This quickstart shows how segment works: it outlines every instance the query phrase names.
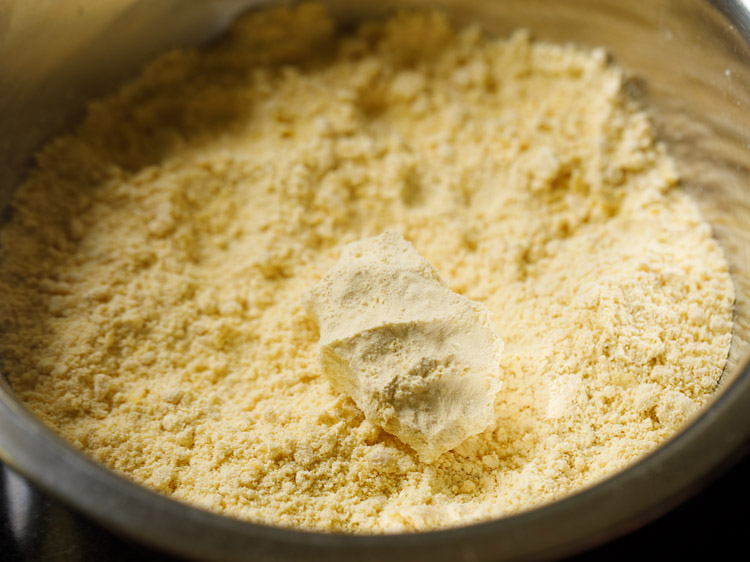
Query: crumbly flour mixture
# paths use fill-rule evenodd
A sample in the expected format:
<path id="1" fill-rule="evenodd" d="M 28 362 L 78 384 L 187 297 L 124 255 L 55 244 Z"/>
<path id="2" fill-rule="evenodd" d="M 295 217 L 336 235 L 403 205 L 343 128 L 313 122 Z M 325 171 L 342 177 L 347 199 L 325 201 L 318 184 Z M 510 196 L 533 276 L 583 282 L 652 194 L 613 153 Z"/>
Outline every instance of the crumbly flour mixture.
<path id="1" fill-rule="evenodd" d="M 724 256 L 693 202 L 677 188 L 678 174 L 643 112 L 623 93 L 623 73 L 601 51 L 533 42 L 523 30 L 505 39 L 486 39 L 475 27 L 456 32 L 436 13 L 405 13 L 339 38 L 321 8 L 308 5 L 253 13 L 242 18 L 222 41 L 205 52 L 173 52 L 160 57 L 114 96 L 93 104 L 79 129 L 48 144 L 15 201 L 10 221 L 0 235 L 0 358 L 16 393 L 30 409 L 81 450 L 134 481 L 185 502 L 244 519 L 300 528 L 354 532 L 414 531 L 461 524 L 507 514 L 564 496 L 609 475 L 653 449 L 707 402 L 725 364 L 731 335 L 733 288 Z M 334 390 L 318 370 L 318 327 L 305 310 L 303 295 L 335 264 L 344 244 L 390 230 L 399 232 L 434 266 L 451 289 L 485 305 L 505 346 L 493 426 L 426 465 L 412 448 L 367 422 L 352 400 Z"/>

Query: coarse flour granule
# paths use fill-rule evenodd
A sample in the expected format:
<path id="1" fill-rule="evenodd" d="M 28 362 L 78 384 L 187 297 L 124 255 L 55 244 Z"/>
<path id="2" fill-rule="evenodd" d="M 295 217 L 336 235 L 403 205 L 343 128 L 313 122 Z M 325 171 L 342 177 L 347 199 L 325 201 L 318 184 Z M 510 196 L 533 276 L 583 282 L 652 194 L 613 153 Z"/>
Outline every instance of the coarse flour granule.
<path id="1" fill-rule="evenodd" d="M 405 13 L 339 37 L 320 7 L 306 6 L 257 12 L 243 17 L 223 40 L 205 52 L 183 51 L 162 55 L 113 97 L 92 104 L 81 126 L 42 149 L 35 169 L 17 193 L 10 220 L 0 235 L 0 358 L 15 392 L 32 411 L 85 453 L 140 484 L 189 503 L 239 518 L 310 529 L 362 532 L 418 531 L 496 517 L 556 499 L 612 473 L 653 449 L 707 402 L 722 372 L 731 339 L 733 287 L 722 252 L 692 201 L 677 188 L 678 174 L 643 113 L 623 92 L 623 74 L 601 51 L 533 42 L 524 31 L 505 39 L 486 39 L 475 27 L 456 32 L 436 13 Z M 494 425 L 426 465 L 411 448 L 367 422 L 351 400 L 334 391 L 318 370 L 316 324 L 305 311 L 302 295 L 334 265 L 344 244 L 389 230 L 400 232 L 438 270 L 451 289 L 485 305 L 505 346 Z"/>

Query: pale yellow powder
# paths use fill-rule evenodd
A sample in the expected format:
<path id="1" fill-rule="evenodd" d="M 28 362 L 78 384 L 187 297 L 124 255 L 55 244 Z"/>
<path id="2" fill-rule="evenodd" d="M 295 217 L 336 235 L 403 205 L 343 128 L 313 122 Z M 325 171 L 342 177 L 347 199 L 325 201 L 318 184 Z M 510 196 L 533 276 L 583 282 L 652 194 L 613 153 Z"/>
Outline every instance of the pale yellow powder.
<path id="1" fill-rule="evenodd" d="M 404 14 L 338 39 L 319 7 L 256 12 L 241 19 L 224 40 L 206 52 L 175 52 L 162 56 L 115 96 L 92 105 L 80 129 L 47 145 L 14 202 L 12 219 L 0 235 L 0 357 L 14 389 L 26 405 L 81 450 L 131 479 L 177 499 L 238 518 L 309 529 L 372 532 L 428 529 L 501 516 L 564 496 L 629 464 L 669 436 L 709 399 L 723 369 L 730 341 L 733 288 L 722 253 L 692 201 L 677 188 L 677 173 L 642 112 L 622 93 L 623 72 L 608 63 L 603 52 L 532 42 L 524 31 L 502 40 L 486 39 L 474 28 L 455 33 L 437 13 Z M 343 244 L 387 230 L 398 230 L 433 264 L 452 289 L 486 305 L 505 347 L 496 425 L 426 465 L 406 445 L 366 422 L 351 400 L 333 391 L 317 369 L 317 327 L 303 309 L 302 295 L 335 263 Z"/>

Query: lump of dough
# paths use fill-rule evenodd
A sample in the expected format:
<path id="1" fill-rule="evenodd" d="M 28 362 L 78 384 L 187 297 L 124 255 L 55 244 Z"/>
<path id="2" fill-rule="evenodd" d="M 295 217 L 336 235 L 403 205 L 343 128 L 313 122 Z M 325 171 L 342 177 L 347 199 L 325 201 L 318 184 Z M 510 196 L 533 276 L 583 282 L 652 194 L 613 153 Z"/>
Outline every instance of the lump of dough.
<path id="1" fill-rule="evenodd" d="M 339 261 L 307 295 L 307 308 L 320 327 L 320 363 L 322 372 L 336 389 L 349 395 L 371 423 L 381 427 L 415 449 L 422 459 L 429 462 L 463 442 L 467 438 L 488 428 L 494 421 L 494 399 L 501 387 L 499 365 L 503 343 L 492 328 L 487 310 L 483 305 L 451 291 L 428 262 L 399 233 L 387 232 L 379 236 L 355 242 L 344 247 Z"/>

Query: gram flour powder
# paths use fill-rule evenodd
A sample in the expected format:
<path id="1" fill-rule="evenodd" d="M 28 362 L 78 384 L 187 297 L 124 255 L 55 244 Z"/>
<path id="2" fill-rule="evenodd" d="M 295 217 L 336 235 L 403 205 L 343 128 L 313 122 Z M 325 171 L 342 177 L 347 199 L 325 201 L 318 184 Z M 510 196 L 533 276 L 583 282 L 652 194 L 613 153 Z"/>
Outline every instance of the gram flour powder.
<path id="1" fill-rule="evenodd" d="M 305 529 L 367 533 L 427 530 L 498 517 L 553 500 L 596 482 L 652 450 L 706 404 L 722 373 L 731 339 L 733 288 L 724 256 L 694 204 L 680 189 L 678 173 L 643 112 L 623 90 L 624 75 L 602 51 L 534 42 L 524 30 L 502 39 L 487 38 L 475 27 L 457 31 L 438 13 L 405 13 L 340 36 L 320 7 L 307 5 L 250 13 L 209 50 L 167 52 L 111 97 L 92 103 L 80 127 L 46 145 L 13 202 L 11 219 L 0 235 L 0 357 L 13 389 L 27 407 L 80 450 L 129 479 L 189 504 L 245 520 Z M 483 305 L 504 345 L 494 421 L 489 428 L 427 464 L 408 445 L 367 422 L 352 400 L 334 390 L 318 369 L 318 327 L 305 310 L 302 296 L 336 263 L 343 245 L 390 230 L 402 235 L 432 264 L 451 290 Z"/>

